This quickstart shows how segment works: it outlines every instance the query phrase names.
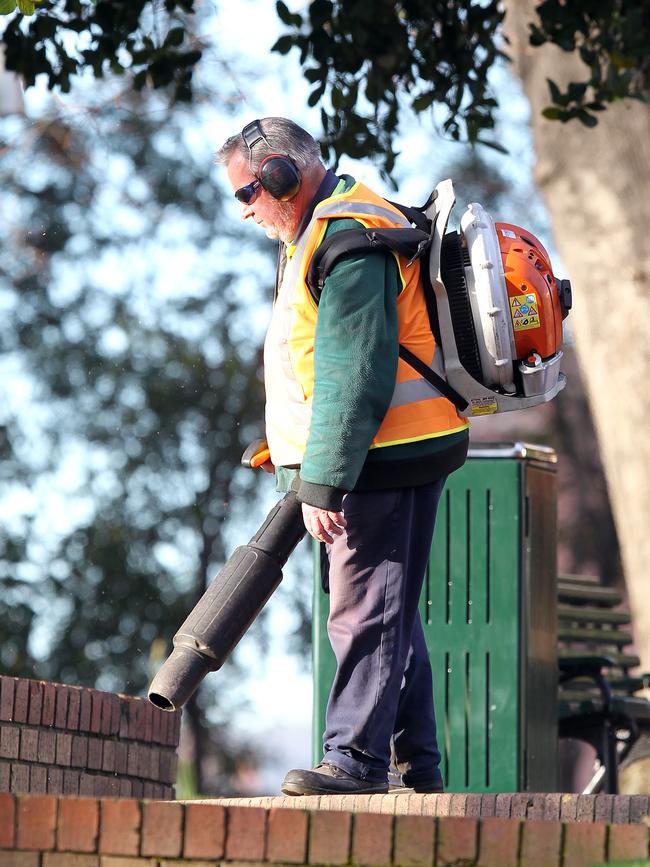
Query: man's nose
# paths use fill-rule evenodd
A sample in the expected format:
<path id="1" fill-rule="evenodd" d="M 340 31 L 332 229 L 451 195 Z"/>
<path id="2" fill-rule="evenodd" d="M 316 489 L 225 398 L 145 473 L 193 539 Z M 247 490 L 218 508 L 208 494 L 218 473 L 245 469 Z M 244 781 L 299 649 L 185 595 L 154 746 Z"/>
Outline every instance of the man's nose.
<path id="1" fill-rule="evenodd" d="M 254 215 L 254 209 L 252 204 L 242 203 L 241 208 L 240 215 L 242 220 L 245 220 L 250 217 Z"/>

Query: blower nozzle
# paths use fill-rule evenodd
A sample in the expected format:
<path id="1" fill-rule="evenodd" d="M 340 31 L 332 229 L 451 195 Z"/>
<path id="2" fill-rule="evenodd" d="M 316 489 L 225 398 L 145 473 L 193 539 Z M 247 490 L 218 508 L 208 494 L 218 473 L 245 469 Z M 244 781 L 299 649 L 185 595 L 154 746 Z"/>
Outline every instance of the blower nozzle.
<path id="1" fill-rule="evenodd" d="M 282 580 L 282 568 L 305 532 L 300 503 L 293 492 L 289 492 L 268 514 L 263 524 L 247 545 L 238 547 L 212 582 L 173 638 L 174 649 L 151 682 L 148 695 L 150 701 L 159 708 L 170 711 L 180 708 L 193 694 L 207 674 L 220 668 Z"/>

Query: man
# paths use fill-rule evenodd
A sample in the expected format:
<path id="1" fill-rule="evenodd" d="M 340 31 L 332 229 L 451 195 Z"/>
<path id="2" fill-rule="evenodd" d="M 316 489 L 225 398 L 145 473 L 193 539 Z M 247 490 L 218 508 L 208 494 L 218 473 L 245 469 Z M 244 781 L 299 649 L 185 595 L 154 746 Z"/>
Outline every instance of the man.
<path id="1" fill-rule="evenodd" d="M 323 761 L 313 770 L 290 770 L 281 787 L 286 794 L 385 793 L 391 753 L 405 785 L 419 791 L 442 791 L 433 704 L 431 671 L 418 611 L 418 602 L 430 548 L 437 505 L 447 475 L 463 464 L 467 453 L 468 426 L 452 404 L 397 355 L 400 343 L 428 364 L 442 370 L 427 314 L 417 261 L 411 265 L 393 253 L 378 252 L 341 259 L 327 276 L 319 299 L 313 297 L 305 280 L 314 251 L 331 233 L 358 227 L 382 228 L 409 225 L 398 209 L 349 176 L 338 177 L 320 163 L 318 142 L 289 119 L 269 117 L 249 124 L 220 148 L 216 161 L 226 165 L 231 186 L 241 205 L 241 219 L 252 219 L 281 244 L 273 315 L 265 343 L 266 433 L 279 490 L 296 489 L 308 533 L 325 545 L 329 568 L 330 612 L 327 630 L 338 664 L 327 708 Z"/>

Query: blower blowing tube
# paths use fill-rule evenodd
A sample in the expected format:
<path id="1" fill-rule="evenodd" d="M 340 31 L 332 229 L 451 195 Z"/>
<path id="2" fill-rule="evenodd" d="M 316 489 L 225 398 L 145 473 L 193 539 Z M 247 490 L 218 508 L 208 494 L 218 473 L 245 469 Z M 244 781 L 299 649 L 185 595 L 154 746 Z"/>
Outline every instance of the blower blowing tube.
<path id="1" fill-rule="evenodd" d="M 263 524 L 248 544 L 237 548 L 212 582 L 173 638 L 174 649 L 151 682 L 148 698 L 157 707 L 170 712 L 179 708 L 189 699 L 207 674 L 220 668 L 282 580 L 282 567 L 306 531 L 302 517 L 301 504 L 292 490 L 268 514 Z"/>

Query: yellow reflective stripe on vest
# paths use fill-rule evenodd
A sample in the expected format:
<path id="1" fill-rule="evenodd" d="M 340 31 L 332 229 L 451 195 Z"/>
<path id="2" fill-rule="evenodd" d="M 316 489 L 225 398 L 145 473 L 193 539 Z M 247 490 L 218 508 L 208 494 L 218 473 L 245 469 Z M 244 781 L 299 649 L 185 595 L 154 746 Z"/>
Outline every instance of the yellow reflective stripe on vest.
<path id="1" fill-rule="evenodd" d="M 363 214 L 371 216 L 378 216 L 386 219 L 393 223 L 398 227 L 410 228 L 411 224 L 405 216 L 399 212 L 370 203 L 344 202 L 327 202 L 327 199 L 322 207 L 317 206 L 314 212 L 314 216 L 312 220 L 325 217 L 329 218 L 339 216 L 342 214 L 350 213 L 355 219 L 357 215 Z M 308 226 L 306 233 L 310 230 Z"/>

